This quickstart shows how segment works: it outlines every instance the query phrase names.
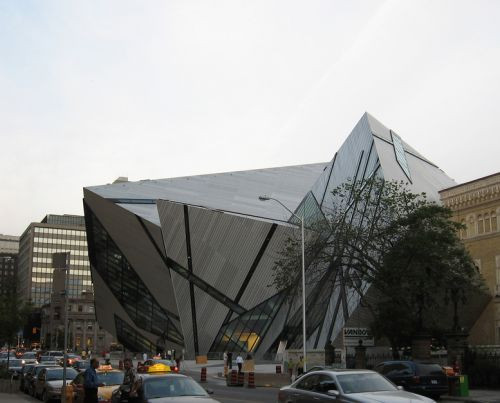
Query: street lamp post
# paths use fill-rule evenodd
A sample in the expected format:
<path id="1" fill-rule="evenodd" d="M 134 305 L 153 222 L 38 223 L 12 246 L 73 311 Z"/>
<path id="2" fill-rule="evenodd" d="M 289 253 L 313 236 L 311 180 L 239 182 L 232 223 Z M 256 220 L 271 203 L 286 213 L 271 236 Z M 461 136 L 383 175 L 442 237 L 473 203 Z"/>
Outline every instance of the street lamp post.
<path id="1" fill-rule="evenodd" d="M 264 196 L 259 196 L 259 200 L 264 201 L 272 200 L 278 203 L 296 218 L 301 222 L 301 241 L 302 263 L 302 306 L 303 348 L 303 371 L 306 372 L 307 368 L 307 362 L 306 339 L 306 302 L 305 279 L 305 248 L 304 225 L 304 215 L 301 217 L 298 216 L 279 200 L 275 198 L 263 195 Z"/>
<path id="2" fill-rule="evenodd" d="M 62 252 L 58 253 L 53 253 L 53 267 L 64 270 L 65 275 L 64 279 L 65 283 L 63 295 L 64 295 L 64 309 L 65 313 L 64 318 L 64 339 L 63 372 L 63 385 L 62 389 L 61 398 L 62 403 L 66 403 L 66 376 L 67 360 L 68 338 L 68 283 L 70 271 L 70 252 Z"/>

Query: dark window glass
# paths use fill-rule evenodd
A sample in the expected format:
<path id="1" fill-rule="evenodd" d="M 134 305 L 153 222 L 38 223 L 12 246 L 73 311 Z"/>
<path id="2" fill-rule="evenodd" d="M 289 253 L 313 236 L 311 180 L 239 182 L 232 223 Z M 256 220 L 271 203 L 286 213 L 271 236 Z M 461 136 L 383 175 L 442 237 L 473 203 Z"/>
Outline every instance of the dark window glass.
<path id="1" fill-rule="evenodd" d="M 114 295 L 118 299 L 137 327 L 180 345 L 184 344 L 183 337 L 167 313 L 156 301 L 128 261 L 115 244 L 92 212 L 85 205 L 85 212 L 89 222 L 89 229 L 92 233 L 89 237 L 90 258 L 92 264 L 107 283 Z"/>
<path id="2" fill-rule="evenodd" d="M 444 373 L 442 369 L 439 365 L 435 364 L 417 364 L 417 375 L 422 376 L 424 376 L 443 375 Z"/>
<path id="3" fill-rule="evenodd" d="M 319 383 L 319 379 L 318 375 L 314 374 L 313 375 L 309 375 L 304 377 L 297 385 L 296 387 L 297 389 L 306 390 L 313 390 L 316 388 Z"/>

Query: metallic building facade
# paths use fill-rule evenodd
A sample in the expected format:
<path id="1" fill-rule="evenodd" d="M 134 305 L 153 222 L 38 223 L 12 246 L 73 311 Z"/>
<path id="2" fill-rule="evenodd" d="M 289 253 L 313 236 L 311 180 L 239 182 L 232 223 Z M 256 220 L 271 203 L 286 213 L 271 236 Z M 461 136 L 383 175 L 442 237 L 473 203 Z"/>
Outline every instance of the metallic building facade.
<path id="1" fill-rule="evenodd" d="M 438 191 L 456 183 L 402 139 L 366 112 L 330 162 L 306 165 L 157 180 L 118 183 L 84 189 L 84 206 L 97 316 L 100 323 L 130 350 L 184 349 L 186 357 L 230 351 L 254 353 L 258 357 L 275 350 L 282 339 L 292 348 L 302 346 L 301 301 L 287 299 L 272 286 L 272 268 L 287 239 L 297 231 L 297 220 L 276 203 L 258 201 L 259 195 L 266 195 L 280 200 L 308 222 L 320 218 L 333 202 L 331 190 L 349 179 L 361 179 L 377 175 L 389 180 L 405 181 L 414 193 L 426 192 L 429 199 L 439 201 Z M 307 348 L 323 348 L 327 341 L 334 341 L 360 308 L 357 293 L 340 280 L 341 273 L 331 270 L 325 280 L 306 289 L 307 333 Z M 339 286 L 332 289 L 325 285 L 333 283 Z"/>

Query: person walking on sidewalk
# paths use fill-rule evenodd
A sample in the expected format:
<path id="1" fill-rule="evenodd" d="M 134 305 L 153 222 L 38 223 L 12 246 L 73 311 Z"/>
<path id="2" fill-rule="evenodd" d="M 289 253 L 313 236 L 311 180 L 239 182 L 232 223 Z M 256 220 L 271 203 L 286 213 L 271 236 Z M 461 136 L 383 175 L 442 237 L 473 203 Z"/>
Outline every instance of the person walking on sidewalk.
<path id="1" fill-rule="evenodd" d="M 90 367 L 84 371 L 84 393 L 85 391 L 84 403 L 98 403 L 98 387 L 104 386 L 98 382 L 98 378 L 97 376 L 96 369 L 99 365 L 98 359 L 94 358 L 90 362 Z"/>
<path id="2" fill-rule="evenodd" d="M 240 352 L 240 355 L 239 353 L 236 359 L 236 361 L 238 368 L 238 373 L 240 373 L 242 372 L 242 368 L 244 360 L 243 359 Z"/>

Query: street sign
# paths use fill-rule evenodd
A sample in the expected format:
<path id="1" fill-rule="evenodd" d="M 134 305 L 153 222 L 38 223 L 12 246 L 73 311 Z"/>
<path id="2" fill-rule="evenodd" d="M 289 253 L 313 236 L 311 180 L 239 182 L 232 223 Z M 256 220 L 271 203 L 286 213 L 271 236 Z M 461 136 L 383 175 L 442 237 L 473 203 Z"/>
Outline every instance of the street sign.
<path id="1" fill-rule="evenodd" d="M 347 328 L 343 328 L 343 332 L 344 346 L 348 347 L 354 347 L 359 345 L 359 341 L 361 340 L 363 346 L 367 347 L 375 345 L 373 336 L 368 328 Z"/>

